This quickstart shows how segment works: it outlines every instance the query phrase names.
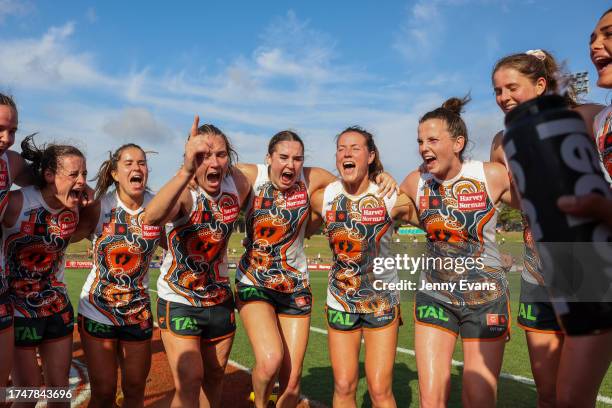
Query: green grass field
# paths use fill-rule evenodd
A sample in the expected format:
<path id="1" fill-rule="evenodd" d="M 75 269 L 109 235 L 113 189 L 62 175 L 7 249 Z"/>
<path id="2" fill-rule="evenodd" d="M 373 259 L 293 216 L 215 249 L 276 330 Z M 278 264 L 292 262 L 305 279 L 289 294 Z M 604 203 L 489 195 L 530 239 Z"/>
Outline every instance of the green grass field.
<path id="1" fill-rule="evenodd" d="M 333 378 L 327 351 L 327 336 L 318 330 L 327 328 L 323 311 L 326 294 L 327 274 L 323 272 L 311 272 L 311 281 L 313 296 L 313 309 L 310 338 L 304 365 L 302 384 L 304 394 L 310 398 L 330 405 L 333 391 Z M 516 326 L 516 318 L 520 285 L 520 274 L 512 271 L 509 276 L 512 316 L 512 340 L 507 343 L 502 373 L 532 378 L 524 334 L 522 330 Z M 415 357 L 405 352 L 397 352 L 394 373 L 394 393 L 399 407 L 418 406 L 418 384 Z M 498 406 L 503 407 L 535 406 L 536 400 L 535 387 L 507 378 L 501 378 L 499 386 Z M 412 315 L 413 303 L 410 294 L 402 298 L 403 325 L 400 330 L 398 346 L 406 350 L 414 350 L 414 320 Z M 254 362 L 248 339 L 238 320 L 238 329 L 230 359 L 251 368 Z M 79 294 L 88 270 L 66 270 L 66 281 L 72 301 L 76 309 Z M 307 256 L 315 259 L 319 252 L 323 259 L 330 257 L 326 240 L 319 236 L 308 241 Z M 461 402 L 461 367 L 453 367 L 450 406 L 459 406 Z M 511 235 L 505 235 L 506 243 L 500 246 L 504 252 L 511 253 L 516 260 L 520 260 L 521 253 L 520 234 L 515 233 Z M 360 371 L 360 379 L 358 391 L 358 406 L 370 406 L 365 377 L 365 371 L 362 364 Z M 612 370 L 609 370 L 598 394 L 612 398 Z M 156 291 L 156 281 L 160 270 L 151 270 L 150 282 L 152 303 L 155 309 Z M 419 247 L 411 249 L 410 240 L 402 238 L 400 243 L 393 244 L 397 250 L 419 251 Z M 462 361 L 462 352 L 460 342 L 457 343 L 454 360 Z M 240 236 L 233 236 L 230 248 L 240 248 Z M 71 247 L 71 252 L 78 252 L 81 247 Z M 237 250 L 237 256 L 242 251 Z M 597 403 L 602 407 L 607 405 Z"/>

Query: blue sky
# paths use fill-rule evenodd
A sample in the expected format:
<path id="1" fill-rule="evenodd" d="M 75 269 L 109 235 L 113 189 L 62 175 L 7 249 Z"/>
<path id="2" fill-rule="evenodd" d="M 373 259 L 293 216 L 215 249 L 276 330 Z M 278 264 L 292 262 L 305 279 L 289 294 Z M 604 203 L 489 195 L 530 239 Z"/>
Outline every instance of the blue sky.
<path id="1" fill-rule="evenodd" d="M 160 154 L 150 156 L 151 186 L 158 189 L 180 166 L 184 139 L 195 113 L 221 128 L 235 144 L 242 162 L 262 162 L 269 137 L 281 129 L 292 128 L 305 139 L 307 165 L 319 165 L 333 171 L 334 136 L 346 126 L 359 124 L 375 134 L 384 165 L 399 181 L 420 164 L 416 144 L 417 118 L 451 96 L 473 95 L 464 115 L 470 133 L 472 158 L 486 160 L 493 134 L 503 126 L 503 116 L 494 101 L 489 72 L 497 59 L 507 54 L 537 48 L 548 49 L 572 71 L 589 71 L 591 83 L 590 101 L 606 103 L 610 94 L 595 87 L 596 74 L 588 57 L 588 36 L 607 5 L 603 1 L 465 0 L 436 0 L 368 2 L 278 1 L 246 2 L 104 2 L 82 1 L 40 2 L 0 0 L 0 91 L 15 95 L 20 111 L 20 127 L 17 142 L 30 132 L 39 132 L 38 140 L 74 143 L 87 153 L 89 174 L 94 174 L 107 152 L 126 142 L 135 142 Z"/>

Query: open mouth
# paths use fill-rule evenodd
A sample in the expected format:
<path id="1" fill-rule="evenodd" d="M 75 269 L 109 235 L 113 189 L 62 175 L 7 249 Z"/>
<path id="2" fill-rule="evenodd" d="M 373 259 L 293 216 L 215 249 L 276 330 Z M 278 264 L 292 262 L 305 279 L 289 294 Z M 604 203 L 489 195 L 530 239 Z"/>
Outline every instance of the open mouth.
<path id="1" fill-rule="evenodd" d="M 435 156 L 424 156 L 423 158 L 426 165 L 428 166 L 432 166 L 435 164 L 436 160 Z"/>
<path id="2" fill-rule="evenodd" d="M 503 110 L 506 112 L 508 112 L 515 108 L 518 105 L 514 103 L 510 103 L 503 106 Z"/>
<path id="3" fill-rule="evenodd" d="M 596 67 L 599 74 L 608 69 L 612 66 L 612 58 L 606 57 L 593 57 L 593 62 Z"/>
<path id="4" fill-rule="evenodd" d="M 79 200 L 81 196 L 82 192 L 82 190 L 80 189 L 71 189 L 68 195 L 69 198 L 73 200 Z"/>
<path id="5" fill-rule="evenodd" d="M 288 184 L 292 182 L 294 177 L 294 173 L 290 171 L 286 170 L 281 173 L 281 181 L 286 184 Z"/>
<path id="6" fill-rule="evenodd" d="M 356 165 L 354 161 L 346 161 L 342 163 L 342 166 L 345 173 L 349 174 L 353 172 L 353 171 L 356 167 Z"/>
<path id="7" fill-rule="evenodd" d="M 216 171 L 210 171 L 206 176 L 206 180 L 210 183 L 218 183 L 221 179 L 221 173 Z"/>
<path id="8" fill-rule="evenodd" d="M 131 177 L 130 177 L 129 181 L 131 186 L 134 187 L 139 188 L 137 187 L 142 187 L 144 179 L 142 175 L 136 174 Z"/>

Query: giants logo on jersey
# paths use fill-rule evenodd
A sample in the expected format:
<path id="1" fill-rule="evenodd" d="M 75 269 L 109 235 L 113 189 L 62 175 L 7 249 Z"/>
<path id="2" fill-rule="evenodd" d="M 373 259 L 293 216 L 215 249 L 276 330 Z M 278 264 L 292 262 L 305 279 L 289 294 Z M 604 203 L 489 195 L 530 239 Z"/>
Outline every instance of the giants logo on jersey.
<path id="1" fill-rule="evenodd" d="M 419 200 L 419 208 L 423 210 L 430 209 L 441 209 L 442 207 L 442 200 L 440 196 L 421 196 Z"/>
<path id="2" fill-rule="evenodd" d="M 458 205 L 458 209 L 468 211 L 482 210 L 486 209 L 486 192 L 477 192 L 475 193 L 461 193 L 457 195 Z"/>
<path id="3" fill-rule="evenodd" d="M 45 236 L 47 233 L 47 224 L 35 223 L 24 221 L 21 225 L 20 230 L 23 234 L 38 236 Z"/>
<path id="4" fill-rule="evenodd" d="M 273 198 L 269 197 L 256 197 L 255 200 L 254 205 L 255 209 L 269 209 L 272 207 L 273 203 Z"/>
<path id="5" fill-rule="evenodd" d="M 346 211 L 331 211 L 331 210 L 326 212 L 326 222 L 328 223 L 339 222 L 341 223 L 346 221 L 348 217 Z"/>

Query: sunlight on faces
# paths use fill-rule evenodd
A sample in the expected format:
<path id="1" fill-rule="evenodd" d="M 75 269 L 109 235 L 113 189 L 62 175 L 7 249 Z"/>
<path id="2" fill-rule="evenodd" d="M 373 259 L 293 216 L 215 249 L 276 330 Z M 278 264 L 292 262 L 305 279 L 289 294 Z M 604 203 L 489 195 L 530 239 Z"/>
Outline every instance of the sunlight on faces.
<path id="1" fill-rule="evenodd" d="M 497 103 L 504 113 L 507 113 L 523 102 L 533 99 L 543 94 L 546 88 L 546 80 L 539 77 L 535 83 L 528 77 L 522 74 L 516 69 L 508 67 L 502 67 L 493 74 L 493 83 L 496 100 Z"/>
<path id="2" fill-rule="evenodd" d="M 43 189 L 50 189 L 54 197 L 64 206 L 68 208 L 74 209 L 78 206 L 85 188 L 87 172 L 85 159 L 79 156 L 73 155 L 66 155 L 58 158 L 57 169 L 55 174 L 49 169 L 45 170 L 44 175 L 47 184 Z"/>
<path id="3" fill-rule="evenodd" d="M 198 185 L 205 190 L 208 194 L 215 195 L 219 193 L 222 181 L 229 169 L 229 153 L 226 144 L 222 136 L 211 134 L 197 135 L 196 137 L 201 137 L 200 141 L 204 148 L 203 152 L 199 154 L 200 160 L 195 175 Z"/>
<path id="4" fill-rule="evenodd" d="M 134 199 L 135 198 L 143 197 L 145 191 L 148 178 L 148 167 L 145 153 L 142 150 L 135 147 L 129 147 L 122 150 L 119 158 L 117 162 L 117 169 L 112 172 L 112 177 L 118 185 L 118 189 L 124 194 Z"/>
<path id="5" fill-rule="evenodd" d="M 426 120 L 418 126 L 418 137 L 419 153 L 423 159 L 427 171 L 440 179 L 445 179 L 453 164 L 454 160 L 459 161 L 459 155 L 463 148 L 465 142 L 465 138 L 460 136 L 455 139 L 452 138 L 448 130 L 446 122 L 443 120 L 435 118 Z"/>
<path id="6" fill-rule="evenodd" d="M 18 126 L 18 116 L 16 111 L 11 107 L 7 105 L 0 105 L 0 154 L 2 154 L 8 149 L 12 146 L 15 140 L 15 134 L 17 130 Z"/>
<path id="7" fill-rule="evenodd" d="M 351 185 L 359 184 L 368 178 L 368 168 L 375 158 L 375 153 L 368 151 L 367 142 L 366 138 L 361 133 L 350 131 L 342 134 L 338 139 L 336 154 L 336 166 L 344 182 Z"/>
<path id="8" fill-rule="evenodd" d="M 590 38 L 590 53 L 591 59 L 598 73 L 598 78 L 597 85 L 604 88 L 612 88 L 612 11 L 603 16 L 596 26 Z"/>
<path id="9" fill-rule="evenodd" d="M 280 141 L 274 147 L 272 155 L 266 155 L 266 163 L 269 167 L 269 175 L 270 179 L 275 186 L 281 190 L 285 190 L 294 185 L 299 178 L 304 164 L 304 154 L 302 146 L 298 141 Z"/>

